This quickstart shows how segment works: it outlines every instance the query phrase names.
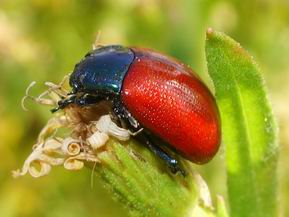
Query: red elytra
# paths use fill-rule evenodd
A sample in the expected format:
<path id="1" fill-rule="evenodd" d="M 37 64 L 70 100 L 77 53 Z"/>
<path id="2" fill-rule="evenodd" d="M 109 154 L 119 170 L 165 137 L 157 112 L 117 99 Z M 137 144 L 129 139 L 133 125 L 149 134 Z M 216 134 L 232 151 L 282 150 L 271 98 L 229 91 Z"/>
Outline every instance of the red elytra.
<path id="1" fill-rule="evenodd" d="M 220 121 L 218 109 L 214 98 L 208 89 L 194 72 L 183 64 L 176 60 L 151 50 L 146 49 L 132 48 L 135 54 L 135 58 L 129 69 L 123 82 L 121 95 L 124 105 L 139 122 L 145 127 L 171 145 L 178 152 L 190 161 L 201 164 L 209 161 L 215 154 L 219 148 L 221 137 Z"/>

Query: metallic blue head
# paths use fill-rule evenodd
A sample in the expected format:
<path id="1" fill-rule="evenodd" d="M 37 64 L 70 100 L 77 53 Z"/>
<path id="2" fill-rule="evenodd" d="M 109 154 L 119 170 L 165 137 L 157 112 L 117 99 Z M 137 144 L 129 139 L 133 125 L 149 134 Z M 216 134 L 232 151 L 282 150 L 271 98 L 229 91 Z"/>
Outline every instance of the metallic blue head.
<path id="1" fill-rule="evenodd" d="M 130 65 L 134 59 L 134 53 L 128 48 L 118 45 L 110 45 L 101 47 L 90 52 L 76 65 L 74 70 L 70 77 L 70 85 L 73 89 L 74 93 L 78 92 L 93 93 L 103 92 L 114 93 L 118 94 L 121 90 L 123 80 L 128 70 Z"/>

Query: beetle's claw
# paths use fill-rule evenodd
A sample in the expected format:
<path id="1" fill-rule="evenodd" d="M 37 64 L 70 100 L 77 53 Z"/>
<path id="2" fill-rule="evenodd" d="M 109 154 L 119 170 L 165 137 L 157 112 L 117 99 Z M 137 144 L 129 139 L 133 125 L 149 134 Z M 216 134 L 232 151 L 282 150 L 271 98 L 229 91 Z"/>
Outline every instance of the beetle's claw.
<path id="1" fill-rule="evenodd" d="M 186 171 L 182 168 L 181 167 L 177 161 L 178 160 L 173 160 L 168 163 L 170 164 L 168 164 L 170 169 L 173 174 L 177 174 L 175 173 L 180 172 L 184 178 L 187 174 Z"/>
<path id="2" fill-rule="evenodd" d="M 187 173 L 185 170 L 180 168 L 179 172 L 181 173 L 183 177 L 186 177 Z"/>
<path id="3" fill-rule="evenodd" d="M 52 112 L 50 113 L 54 113 L 57 112 L 60 108 L 61 107 L 57 107 L 55 108 L 54 108 L 50 110 Z"/>

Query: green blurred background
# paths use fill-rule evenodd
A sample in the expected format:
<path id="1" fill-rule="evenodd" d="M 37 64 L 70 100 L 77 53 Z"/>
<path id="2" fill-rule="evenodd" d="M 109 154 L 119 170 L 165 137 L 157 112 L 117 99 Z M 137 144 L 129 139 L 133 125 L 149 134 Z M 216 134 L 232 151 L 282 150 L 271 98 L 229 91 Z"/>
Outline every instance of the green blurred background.
<path id="1" fill-rule="evenodd" d="M 31 91 L 35 96 L 44 90 L 43 81 L 59 82 L 63 76 L 72 70 L 75 65 L 91 47 L 99 29 L 102 33 L 100 42 L 104 44 L 116 44 L 133 45 L 153 48 L 178 58 L 192 67 L 212 87 L 207 74 L 204 49 L 206 28 L 210 27 L 225 32 L 241 43 L 258 61 L 264 73 L 274 110 L 277 116 L 280 129 L 281 152 L 279 166 L 279 201 L 281 213 L 289 217 L 289 96 L 289 0 L 234 0 L 230 1 L 200 0 L 87 0 L 80 1 L 71 0 L 0 0 L 0 160 L 0 217 L 24 216 L 83 217 L 93 216 L 102 217 L 126 216 L 125 212 L 110 196 L 103 188 L 101 182 L 95 178 L 91 188 L 91 171 L 70 172 L 60 168 L 54 168 L 49 176 L 38 179 L 27 176 L 16 179 L 11 178 L 11 170 L 21 167 L 25 158 L 30 152 L 40 130 L 51 115 L 48 109 L 28 102 L 29 112 L 25 112 L 21 109 L 20 102 L 28 85 L 34 80 L 39 84 Z M 224 148 L 222 148 L 215 159 L 207 165 L 197 168 L 206 179 L 213 194 L 221 194 L 226 196 L 226 181 L 224 165 Z"/>

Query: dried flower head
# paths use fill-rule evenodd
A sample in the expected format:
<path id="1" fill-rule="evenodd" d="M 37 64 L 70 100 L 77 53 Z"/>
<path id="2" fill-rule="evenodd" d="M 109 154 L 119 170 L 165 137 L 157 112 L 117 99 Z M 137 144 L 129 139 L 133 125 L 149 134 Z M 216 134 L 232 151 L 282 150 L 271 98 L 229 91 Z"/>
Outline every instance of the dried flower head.
<path id="1" fill-rule="evenodd" d="M 83 168 L 85 162 L 99 163 L 98 155 L 105 150 L 105 146 L 110 137 L 114 137 L 119 140 L 126 141 L 130 138 L 130 131 L 119 127 L 113 122 L 109 112 L 109 106 L 105 103 L 101 103 L 97 105 L 86 107 L 81 107 L 74 105 L 70 105 L 51 118 L 40 132 L 37 142 L 33 147 L 32 152 L 26 160 L 21 170 L 12 171 L 14 177 L 25 175 L 27 173 L 34 177 L 39 177 L 48 174 L 53 166 L 63 165 L 65 169 L 72 170 L 78 170 Z M 31 99 L 38 103 L 43 105 L 56 106 L 59 99 L 67 98 L 68 91 L 64 87 L 67 75 L 59 85 L 48 82 L 44 83 L 49 89 L 37 97 L 29 96 L 29 91 L 35 82 L 31 83 L 26 90 L 26 94 L 22 101 L 23 108 L 27 110 L 24 104 L 27 98 Z M 65 129 L 70 132 L 69 135 L 60 136 L 56 134 L 58 129 Z"/>

